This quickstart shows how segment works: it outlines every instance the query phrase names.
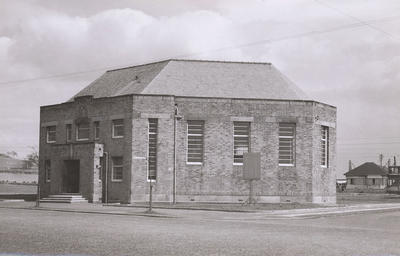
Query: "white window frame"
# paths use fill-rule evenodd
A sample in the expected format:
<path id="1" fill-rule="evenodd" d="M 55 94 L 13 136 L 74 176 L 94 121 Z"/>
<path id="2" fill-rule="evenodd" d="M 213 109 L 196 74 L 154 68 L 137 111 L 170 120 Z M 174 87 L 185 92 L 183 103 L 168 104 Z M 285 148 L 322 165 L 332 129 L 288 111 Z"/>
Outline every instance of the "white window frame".
<path id="1" fill-rule="evenodd" d="M 72 140 L 72 124 L 66 124 L 66 140 L 67 142 L 71 142 Z"/>
<path id="2" fill-rule="evenodd" d="M 123 160 L 124 162 L 123 157 L 117 156 L 115 156 L 111 158 L 112 165 L 111 180 L 113 182 L 122 182 L 123 180 L 124 175 L 123 174 L 124 165 Z M 122 177 L 123 178 L 119 179 L 114 178 L 115 168 L 120 168 L 122 169 L 121 171 Z M 122 164 L 120 165 L 115 165 L 114 158 L 121 158 L 122 160 Z"/>
<path id="3" fill-rule="evenodd" d="M 57 130 L 57 126 L 48 126 L 46 128 L 46 143 L 55 143 L 56 141 Z M 54 136 L 55 140 L 49 140 L 49 136 L 50 138 L 49 134 L 50 132 L 55 134 Z M 55 130 L 53 131 L 48 130 L 51 128 L 54 127 Z"/>
<path id="4" fill-rule="evenodd" d="M 321 126 L 321 142 L 320 149 L 321 157 L 320 155 L 321 167 L 324 168 L 328 168 L 329 166 L 329 128 L 326 126 Z M 324 162 L 322 161 L 325 160 Z"/>
<path id="5" fill-rule="evenodd" d="M 48 159 L 44 161 L 45 177 L 45 182 L 47 183 L 51 182 L 51 160 L 48 160 Z"/>
<path id="6" fill-rule="evenodd" d="M 79 138 L 79 129 L 83 129 L 79 127 L 81 126 L 79 125 L 83 125 L 81 124 L 77 124 L 76 127 L 76 141 L 88 141 L 90 136 L 90 126 L 88 123 L 87 126 L 89 127 L 85 128 L 82 128 L 86 130 L 88 130 L 88 137 L 86 138 Z M 84 123 L 85 124 L 86 126 L 86 123 Z"/>
<path id="7" fill-rule="evenodd" d="M 94 140 L 99 140 L 100 138 L 100 122 L 98 121 L 94 121 L 93 124 L 93 128 Z"/>
<path id="8" fill-rule="evenodd" d="M 125 120 L 121 118 L 119 119 L 113 119 L 112 122 L 112 138 L 123 138 L 125 134 L 125 127 L 124 129 L 125 124 Z M 122 126 L 124 135 L 115 135 L 115 128 L 121 126 Z M 118 120 L 122 120 L 122 124 L 115 124 L 116 121 L 120 121 Z"/>
<path id="9" fill-rule="evenodd" d="M 204 120 L 188 120 L 187 123 L 187 127 L 186 125 L 187 131 L 186 152 L 186 164 L 189 165 L 203 165 L 204 159 L 204 134 L 205 124 Z M 201 157 L 202 161 L 200 162 L 190 162 L 189 159 L 189 136 L 200 137 L 201 137 L 202 141 L 202 148 Z M 190 134 L 189 131 L 189 123 L 192 122 L 196 122 L 195 121 L 200 122 L 198 121 L 202 122 L 202 133 L 200 134 Z"/>
<path id="10" fill-rule="evenodd" d="M 251 152 L 251 143 L 250 139 L 251 133 L 251 122 L 235 121 L 233 123 L 233 155 L 232 153 L 233 159 L 233 165 L 237 165 L 239 166 L 243 165 L 243 161 L 242 163 L 238 162 L 235 162 L 235 138 L 247 138 L 248 147 L 248 151 L 246 152 Z M 235 123 L 237 124 L 241 123 L 244 124 L 244 123 L 248 124 L 248 134 L 246 135 L 235 135 Z"/>
<path id="11" fill-rule="evenodd" d="M 296 123 L 285 123 L 283 122 L 278 124 L 278 165 L 281 166 L 286 166 L 291 167 L 295 166 L 296 158 Z M 292 147 L 291 154 L 291 163 L 280 163 L 281 159 L 280 160 L 281 152 L 280 148 L 279 150 L 280 144 L 280 139 L 291 139 L 291 149 Z M 293 135 L 289 136 L 286 136 L 280 135 L 280 131 L 281 125 L 287 125 L 293 127 Z"/>
<path id="12" fill-rule="evenodd" d="M 147 157 L 147 173 L 146 177 L 148 182 L 155 182 L 157 179 L 157 156 L 158 148 L 157 144 L 158 138 L 158 119 L 154 118 L 150 118 L 152 119 L 156 119 L 157 121 L 156 132 L 150 132 L 150 119 L 148 119 L 148 140 Z M 150 135 L 154 135 L 155 134 L 156 136 L 156 160 L 155 179 L 149 179 L 150 169 L 149 171 L 150 164 L 149 166 L 150 156 Z"/>

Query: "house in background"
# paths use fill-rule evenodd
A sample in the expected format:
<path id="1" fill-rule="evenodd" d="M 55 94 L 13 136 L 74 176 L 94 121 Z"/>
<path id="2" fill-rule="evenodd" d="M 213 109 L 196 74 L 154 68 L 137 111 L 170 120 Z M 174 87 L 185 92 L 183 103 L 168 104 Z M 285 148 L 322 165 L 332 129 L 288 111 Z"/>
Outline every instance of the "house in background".
<path id="1" fill-rule="evenodd" d="M 396 165 L 396 158 L 394 158 L 394 164 L 388 166 L 388 186 L 387 190 L 391 192 L 399 192 L 400 190 L 400 166 L 398 165 Z"/>
<path id="2" fill-rule="evenodd" d="M 195 201 L 208 202 L 243 202 L 247 200 L 250 187 L 249 182 L 243 179 L 243 156 L 247 151 L 261 154 L 261 179 L 253 182 L 254 199 L 260 202 L 299 202 L 336 203 L 335 169 L 336 165 L 336 108 L 310 99 L 270 63 L 257 63 L 186 60 L 167 60 L 159 62 L 108 71 L 65 103 L 40 107 L 40 177 L 41 197 L 66 193 L 79 193 L 91 202 L 115 202 L 130 203 L 147 201 L 149 192 L 148 182 L 155 181 L 153 195 L 154 201 L 175 202 Z"/>
<path id="3" fill-rule="evenodd" d="M 364 192 L 385 192 L 387 187 L 388 181 L 388 173 L 386 169 L 372 162 L 367 162 L 351 170 L 344 174 L 347 180 L 346 191 Z"/>

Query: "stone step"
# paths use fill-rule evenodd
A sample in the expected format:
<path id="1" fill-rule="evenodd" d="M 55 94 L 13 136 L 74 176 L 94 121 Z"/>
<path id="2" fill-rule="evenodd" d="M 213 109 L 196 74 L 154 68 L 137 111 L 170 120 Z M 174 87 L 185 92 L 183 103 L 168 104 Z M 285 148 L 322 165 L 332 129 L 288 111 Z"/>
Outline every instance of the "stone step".
<path id="1" fill-rule="evenodd" d="M 69 200 L 49 200 L 46 198 L 44 198 L 39 201 L 42 203 L 88 203 L 88 200 L 71 201 Z"/>
<path id="2" fill-rule="evenodd" d="M 82 197 L 82 195 L 75 193 L 62 193 L 64 194 L 50 195 L 48 197 L 44 198 L 41 199 L 40 202 L 47 203 L 87 203 L 88 201 L 88 200 Z"/>
<path id="3" fill-rule="evenodd" d="M 49 195 L 50 198 L 82 198 L 82 196 L 80 195 L 69 195 L 61 194 L 59 195 Z"/>

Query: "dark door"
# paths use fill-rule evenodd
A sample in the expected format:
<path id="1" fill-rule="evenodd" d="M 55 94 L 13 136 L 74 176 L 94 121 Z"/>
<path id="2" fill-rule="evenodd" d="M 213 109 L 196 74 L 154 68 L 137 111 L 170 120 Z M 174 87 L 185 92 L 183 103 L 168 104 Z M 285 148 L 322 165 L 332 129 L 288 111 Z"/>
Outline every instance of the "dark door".
<path id="1" fill-rule="evenodd" d="M 65 163 L 64 161 L 65 165 L 63 176 L 63 192 L 66 193 L 79 193 L 80 173 L 79 164 L 80 164 L 79 160 L 66 160 Z"/>

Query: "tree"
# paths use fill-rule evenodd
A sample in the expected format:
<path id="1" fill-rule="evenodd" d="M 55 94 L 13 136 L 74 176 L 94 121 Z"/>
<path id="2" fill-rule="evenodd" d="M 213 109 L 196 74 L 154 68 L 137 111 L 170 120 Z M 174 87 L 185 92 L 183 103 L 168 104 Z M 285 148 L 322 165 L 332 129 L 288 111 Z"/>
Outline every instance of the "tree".
<path id="1" fill-rule="evenodd" d="M 39 160 L 39 155 L 38 151 L 36 147 L 31 146 L 30 149 L 31 147 L 32 152 L 26 156 L 26 160 L 30 161 L 33 164 L 37 166 L 38 166 Z"/>

